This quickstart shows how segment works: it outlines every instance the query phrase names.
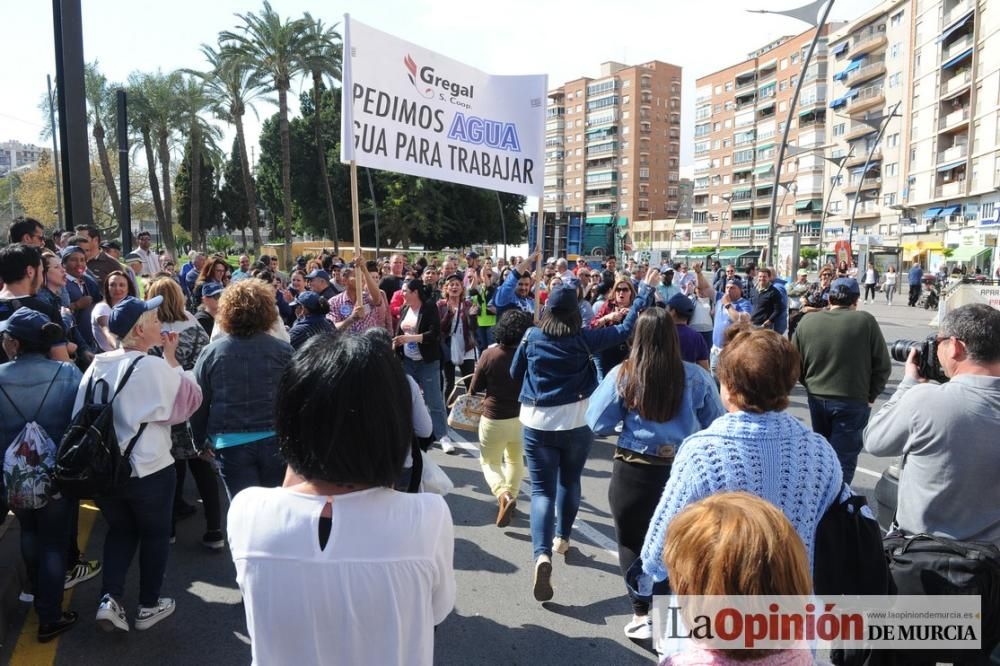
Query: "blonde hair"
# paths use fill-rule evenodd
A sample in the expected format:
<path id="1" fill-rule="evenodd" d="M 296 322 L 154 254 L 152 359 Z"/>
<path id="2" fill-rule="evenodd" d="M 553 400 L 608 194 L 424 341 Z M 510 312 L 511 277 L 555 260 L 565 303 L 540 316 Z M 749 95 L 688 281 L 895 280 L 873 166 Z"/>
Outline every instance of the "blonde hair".
<path id="1" fill-rule="evenodd" d="M 270 330 L 278 315 L 274 289 L 270 284 L 255 278 L 239 281 L 227 287 L 220 298 L 216 320 L 225 333 L 239 337 L 247 337 Z"/>
<path id="2" fill-rule="evenodd" d="M 147 286 L 146 298 L 150 299 L 156 296 L 163 296 L 163 301 L 158 310 L 160 321 L 166 323 L 185 321 L 187 316 L 184 304 L 184 295 L 179 285 L 171 277 L 162 277 L 154 280 Z"/>
<path id="3" fill-rule="evenodd" d="M 157 309 L 144 312 L 139 318 L 129 331 L 120 341 L 123 347 L 136 347 L 140 341 L 136 333 L 137 328 L 141 326 L 145 328 L 151 324 L 151 322 L 157 319 Z"/>

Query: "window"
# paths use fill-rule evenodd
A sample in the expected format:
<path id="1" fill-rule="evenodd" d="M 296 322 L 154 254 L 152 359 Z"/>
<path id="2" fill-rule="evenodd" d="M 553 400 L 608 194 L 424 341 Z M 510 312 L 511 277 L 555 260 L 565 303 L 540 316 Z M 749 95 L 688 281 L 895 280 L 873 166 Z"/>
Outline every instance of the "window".
<path id="1" fill-rule="evenodd" d="M 799 55 L 798 53 L 794 53 L 790 55 L 789 61 L 791 65 L 796 65 L 799 59 Z"/>
<path id="2" fill-rule="evenodd" d="M 789 82 L 786 78 L 785 80 L 780 81 L 778 88 L 779 92 L 787 90 L 789 86 Z"/>
<path id="3" fill-rule="evenodd" d="M 639 170 L 639 177 L 642 178 L 648 178 L 649 176 L 649 168 L 647 167 L 641 167 Z"/>
<path id="4" fill-rule="evenodd" d="M 714 88 L 714 94 L 717 95 L 721 95 L 722 91 L 722 87 L 720 85 L 716 85 Z"/>
<path id="5" fill-rule="evenodd" d="M 894 59 L 898 57 L 901 49 L 901 43 L 898 42 L 893 44 L 890 48 L 889 53 L 889 58 Z"/>
<path id="6" fill-rule="evenodd" d="M 833 136 L 841 136 L 845 133 L 846 129 L 846 123 L 839 123 L 833 127 Z"/>
<path id="7" fill-rule="evenodd" d="M 883 202 L 885 206 L 893 206 L 896 202 L 896 193 L 886 193 L 883 198 Z"/>
<path id="8" fill-rule="evenodd" d="M 888 77 L 888 84 L 889 88 L 893 88 L 898 87 L 901 83 L 901 73 L 898 72 L 893 74 Z"/>
<path id="9" fill-rule="evenodd" d="M 888 136 L 886 140 L 887 147 L 892 148 L 897 147 L 899 142 L 899 133 L 895 133 Z"/>
<path id="10" fill-rule="evenodd" d="M 732 92 L 733 90 L 733 83 L 730 81 L 725 84 L 725 91 L 728 92 Z"/>
<path id="11" fill-rule="evenodd" d="M 900 11 L 890 17 L 889 26 L 892 27 L 897 26 L 901 24 L 903 15 L 903 11 Z"/>
<path id="12" fill-rule="evenodd" d="M 898 163 L 889 163 L 884 166 L 885 176 L 896 176 L 898 173 Z"/>
<path id="13" fill-rule="evenodd" d="M 784 70 L 787 69 L 788 65 L 788 60 L 784 58 L 780 60 L 779 66 L 780 70 Z"/>

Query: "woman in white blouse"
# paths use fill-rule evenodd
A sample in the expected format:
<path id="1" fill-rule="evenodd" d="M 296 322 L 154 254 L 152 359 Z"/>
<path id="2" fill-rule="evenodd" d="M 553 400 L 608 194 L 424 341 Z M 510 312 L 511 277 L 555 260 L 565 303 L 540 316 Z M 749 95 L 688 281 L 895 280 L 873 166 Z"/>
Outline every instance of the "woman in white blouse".
<path id="1" fill-rule="evenodd" d="M 254 664 L 433 664 L 434 629 L 452 610 L 455 598 L 453 523 L 447 506 L 441 496 L 426 493 L 406 494 L 393 490 L 412 442 L 411 390 L 398 360 L 387 346 L 364 335 L 318 336 L 298 352 L 280 380 L 275 432 L 290 471 L 282 488 L 250 487 L 233 498 L 228 518 L 230 544 L 245 605 Z"/>

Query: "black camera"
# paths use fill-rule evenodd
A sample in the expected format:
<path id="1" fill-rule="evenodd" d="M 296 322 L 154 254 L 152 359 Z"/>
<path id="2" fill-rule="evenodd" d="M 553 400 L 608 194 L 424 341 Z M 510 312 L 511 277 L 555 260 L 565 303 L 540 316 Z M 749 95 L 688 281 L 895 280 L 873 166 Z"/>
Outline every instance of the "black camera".
<path id="1" fill-rule="evenodd" d="M 936 335 L 932 335 L 923 341 L 916 341 L 903 339 L 893 342 L 890 346 L 890 354 L 893 360 L 903 363 L 907 361 L 911 349 L 916 349 L 916 357 L 915 362 L 921 377 L 941 383 L 947 382 L 948 378 L 944 373 L 937 357 L 938 341 Z"/>

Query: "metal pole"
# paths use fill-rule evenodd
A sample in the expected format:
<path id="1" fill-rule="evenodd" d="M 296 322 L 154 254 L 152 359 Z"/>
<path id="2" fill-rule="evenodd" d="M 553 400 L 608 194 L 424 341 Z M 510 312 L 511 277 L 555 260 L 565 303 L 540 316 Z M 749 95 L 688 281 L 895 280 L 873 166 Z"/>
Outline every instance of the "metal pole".
<path id="1" fill-rule="evenodd" d="M 75 224 L 93 224 L 90 179 L 90 167 L 84 80 L 84 63 L 81 6 L 80 0 L 53 0 L 57 82 L 56 90 L 59 104 L 60 143 L 62 147 L 61 158 L 64 183 L 64 193 L 67 229 L 72 231 Z"/>
<path id="2" fill-rule="evenodd" d="M 838 169 L 829 187 L 829 190 L 825 200 L 821 214 L 820 227 L 819 231 L 820 237 L 819 246 L 821 255 L 825 250 L 824 246 L 825 240 L 825 225 L 829 207 L 831 202 L 834 190 L 834 184 L 839 178 L 846 164 L 850 159 L 854 151 L 855 145 L 851 143 L 847 155 L 839 159 Z"/>
<path id="3" fill-rule="evenodd" d="M 50 126 L 52 135 L 53 151 L 53 164 L 55 179 L 57 202 L 56 200 L 58 223 L 59 228 L 64 228 L 63 212 L 62 189 L 61 177 L 59 165 L 56 161 L 58 155 L 57 136 L 58 130 L 55 119 L 55 102 L 53 96 L 51 76 L 47 75 L 48 102 L 49 106 Z"/>
<path id="4" fill-rule="evenodd" d="M 852 243 L 856 211 L 862 195 L 863 182 L 866 176 L 872 158 L 889 123 L 896 115 L 902 101 L 895 104 L 886 118 L 884 123 L 880 123 L 879 131 L 875 139 L 870 148 L 863 167 L 861 179 L 861 183 L 857 192 L 856 192 L 851 214 L 850 221 L 848 244 Z"/>
<path id="5" fill-rule="evenodd" d="M 816 47 L 835 0 L 828 0 L 816 27 L 816 31 L 802 64 L 801 74 L 798 78 L 789 107 L 775 169 L 774 187 L 772 188 L 771 207 L 767 245 L 767 257 L 769 263 L 773 255 L 773 251 L 775 232 L 777 221 L 777 186 L 781 179 L 781 173 L 791 126 L 799 98 L 800 92 Z"/>
<path id="6" fill-rule="evenodd" d="M 370 168 L 366 168 L 366 173 L 374 214 L 375 238 L 375 249 L 376 261 L 378 257 L 380 249 L 380 243 L 379 226 L 377 205 Z"/>
<path id="7" fill-rule="evenodd" d="M 495 192 L 497 200 L 502 230 L 502 236 L 504 247 L 504 259 L 507 260 L 507 238 L 504 214 L 503 213 L 503 209 L 499 191 Z"/>
<path id="8" fill-rule="evenodd" d="M 729 197 L 723 196 L 727 203 L 727 207 L 725 215 L 726 219 L 720 221 L 723 225 L 729 221 L 729 216 L 731 211 L 732 199 L 732 195 L 728 195 Z M 721 248 L 721 241 L 723 233 L 723 226 L 720 225 L 719 235 L 717 239 L 716 254 L 719 255 Z"/>
<path id="9" fill-rule="evenodd" d="M 130 202 L 129 157 L 127 97 L 125 89 L 120 89 L 116 92 L 117 104 L 117 138 L 119 157 L 119 175 L 121 200 L 119 225 L 121 229 L 123 254 L 128 255 L 132 250 L 132 232 Z"/>

